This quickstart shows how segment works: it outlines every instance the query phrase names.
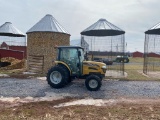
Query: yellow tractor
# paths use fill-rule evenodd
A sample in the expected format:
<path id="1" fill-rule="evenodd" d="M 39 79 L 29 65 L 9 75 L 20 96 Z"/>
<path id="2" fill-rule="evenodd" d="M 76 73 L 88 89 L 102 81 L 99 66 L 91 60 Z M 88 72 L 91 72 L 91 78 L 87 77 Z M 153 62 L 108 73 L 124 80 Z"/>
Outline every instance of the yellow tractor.
<path id="1" fill-rule="evenodd" d="M 103 62 L 85 61 L 84 58 L 84 54 L 83 49 L 82 47 L 74 46 L 61 46 L 57 47 L 57 57 L 54 66 L 48 70 L 47 76 L 47 80 L 49 85 L 54 88 L 61 88 L 68 84 L 69 83 L 74 79 L 77 78 L 81 79 L 85 79 L 85 85 L 88 90 L 92 91 L 96 91 L 100 89 L 102 80 L 105 76 L 106 68 L 107 70 L 106 64 L 102 63 Z"/>

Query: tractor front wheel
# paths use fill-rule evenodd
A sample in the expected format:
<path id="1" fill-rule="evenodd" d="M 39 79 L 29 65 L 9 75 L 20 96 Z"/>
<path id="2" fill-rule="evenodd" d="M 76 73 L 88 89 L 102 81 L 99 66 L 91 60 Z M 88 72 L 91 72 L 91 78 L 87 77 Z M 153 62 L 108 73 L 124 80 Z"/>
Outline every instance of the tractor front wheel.
<path id="1" fill-rule="evenodd" d="M 47 76 L 47 80 L 49 85 L 54 88 L 61 88 L 65 85 L 66 85 L 69 78 L 68 72 L 65 70 L 67 69 L 65 69 L 61 66 L 55 66 L 53 67 L 48 71 Z"/>
<path id="2" fill-rule="evenodd" d="M 100 89 L 101 85 L 101 80 L 98 76 L 94 75 L 91 75 L 87 77 L 85 81 L 85 85 L 88 90 L 92 91 L 96 91 Z"/>
<path id="3" fill-rule="evenodd" d="M 127 57 L 125 60 L 124 58 L 124 63 L 128 63 L 129 61 L 129 59 Z"/>

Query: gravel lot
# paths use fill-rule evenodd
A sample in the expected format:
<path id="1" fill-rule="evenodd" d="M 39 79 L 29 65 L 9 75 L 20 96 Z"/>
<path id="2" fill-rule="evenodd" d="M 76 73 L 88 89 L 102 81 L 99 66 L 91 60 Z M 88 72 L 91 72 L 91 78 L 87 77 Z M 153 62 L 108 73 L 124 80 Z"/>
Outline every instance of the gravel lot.
<path id="1" fill-rule="evenodd" d="M 160 98 L 160 81 L 123 81 L 109 80 L 103 81 L 101 89 L 99 91 L 93 92 L 87 90 L 84 85 L 84 81 L 82 80 L 76 80 L 71 83 L 65 87 L 61 89 L 54 89 L 49 86 L 46 81 L 47 80 L 33 79 L 23 79 L 5 78 L 1 78 L 0 81 L 0 96 L 3 97 L 17 97 L 24 98 L 29 96 L 34 97 L 51 97 L 56 99 L 64 97 L 70 97 L 87 98 L 104 99 L 133 98 L 147 98 L 151 99 Z"/>

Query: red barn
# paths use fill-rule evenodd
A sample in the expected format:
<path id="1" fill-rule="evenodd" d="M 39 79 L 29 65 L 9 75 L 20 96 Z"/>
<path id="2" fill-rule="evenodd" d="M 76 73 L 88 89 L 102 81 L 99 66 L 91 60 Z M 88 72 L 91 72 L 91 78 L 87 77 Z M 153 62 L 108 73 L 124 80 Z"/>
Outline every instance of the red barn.
<path id="1" fill-rule="evenodd" d="M 157 54 L 152 52 L 148 54 L 148 57 L 153 57 L 160 58 L 160 54 Z"/>
<path id="2" fill-rule="evenodd" d="M 9 50 L 5 49 L 0 49 L 0 58 L 7 57 L 12 57 L 20 60 L 24 59 L 24 52 L 22 51 L 11 50 L 7 49 Z"/>
<path id="3" fill-rule="evenodd" d="M 0 48 L 5 49 L 9 49 L 9 46 L 4 42 L 3 42 L 0 47 Z"/>
<path id="4" fill-rule="evenodd" d="M 24 52 L 24 58 L 26 58 L 27 54 L 27 47 L 25 46 L 9 46 L 10 51 L 11 50 L 22 51 Z"/>
<path id="5" fill-rule="evenodd" d="M 138 51 L 136 51 L 132 53 L 132 57 L 143 57 L 143 53 Z"/>
<path id="6" fill-rule="evenodd" d="M 22 59 L 26 58 L 26 46 L 10 46 L 8 45 L 4 42 L 3 42 L 0 47 L 0 55 L 1 59 L 3 57 L 13 57 L 18 59 Z"/>

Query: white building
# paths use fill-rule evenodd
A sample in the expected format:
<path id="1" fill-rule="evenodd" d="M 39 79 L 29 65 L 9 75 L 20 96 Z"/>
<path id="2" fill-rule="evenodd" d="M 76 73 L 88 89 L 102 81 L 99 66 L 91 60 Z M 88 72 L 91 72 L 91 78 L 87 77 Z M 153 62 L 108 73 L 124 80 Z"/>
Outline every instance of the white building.
<path id="1" fill-rule="evenodd" d="M 71 46 L 79 46 L 83 48 L 84 48 L 84 53 L 88 53 L 89 51 L 89 44 L 85 41 L 83 37 L 82 37 L 80 41 L 80 39 L 76 40 L 71 40 L 70 43 Z"/>

